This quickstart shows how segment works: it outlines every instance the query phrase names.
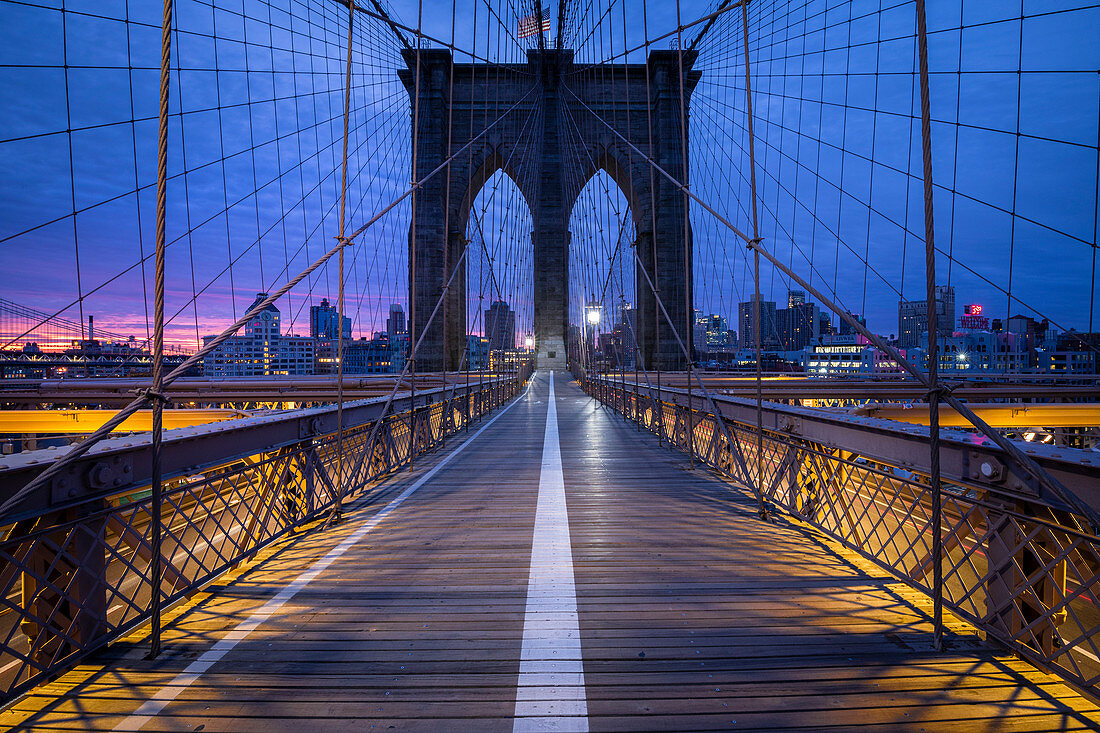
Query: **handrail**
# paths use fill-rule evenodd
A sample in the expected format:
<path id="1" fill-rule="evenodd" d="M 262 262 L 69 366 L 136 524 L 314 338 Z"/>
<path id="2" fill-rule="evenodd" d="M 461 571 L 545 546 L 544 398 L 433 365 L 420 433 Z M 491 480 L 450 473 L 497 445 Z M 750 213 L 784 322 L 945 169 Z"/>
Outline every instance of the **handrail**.
<path id="1" fill-rule="evenodd" d="M 337 406 L 333 404 L 253 416 L 232 421 L 166 431 L 162 451 L 165 475 L 183 472 L 200 472 L 204 467 L 217 465 L 273 448 L 336 432 Z M 148 434 L 105 439 L 75 461 L 65 474 L 22 501 L 17 509 L 0 517 L 0 526 L 32 517 L 48 509 L 60 510 L 100 496 L 129 491 L 149 481 L 151 443 Z M 0 504 L 23 487 L 60 453 L 55 449 L 44 449 L 0 457 Z M 373 423 L 383 412 L 386 396 L 345 403 L 345 424 L 350 428 Z M 416 402 L 420 405 L 442 400 L 445 387 L 417 391 Z M 406 395 L 395 398 L 393 412 L 409 411 L 412 398 Z M 93 474 L 104 473 L 104 464 L 118 466 L 109 479 L 97 480 Z M 479 389 L 479 384 L 457 386 L 457 397 Z M 496 385 L 509 381 L 508 377 L 498 377 L 481 383 Z"/>
<path id="2" fill-rule="evenodd" d="M 931 596 L 934 557 L 931 488 L 928 481 L 928 429 L 922 426 L 765 402 L 762 476 L 755 475 L 756 453 L 755 401 L 725 396 L 714 397 L 720 416 L 706 410 L 701 399 L 679 389 L 664 389 L 659 403 L 618 380 L 600 376 L 581 377 L 587 393 L 685 451 L 695 447 L 696 457 L 745 487 L 762 486 L 772 505 L 813 526 L 911 586 Z M 1100 679 L 1100 629 L 1100 539 L 1089 522 L 1048 495 L 1042 496 L 1017 474 L 1004 450 L 972 433 L 946 431 L 942 439 L 943 507 L 941 523 L 944 606 L 1001 644 L 1095 696 Z M 1077 499 L 1092 507 L 1100 506 L 1100 460 L 1088 451 L 1029 444 L 1029 455 L 1073 490 Z M 718 430 L 716 419 L 724 421 L 726 431 Z M 732 445 L 723 436 L 727 431 L 733 435 Z"/>
<path id="3" fill-rule="evenodd" d="M 914 472 L 925 472 L 929 469 L 928 428 L 923 425 L 818 408 L 795 406 L 765 401 L 763 405 L 766 428 L 830 445 L 857 445 L 859 454 L 888 463 L 894 462 Z M 941 470 L 955 481 L 968 481 L 987 489 L 1013 493 L 1040 502 L 1030 482 L 1011 472 L 1012 460 L 991 441 L 972 432 L 946 429 L 942 433 Z M 1046 471 L 1072 487 L 1078 499 L 1100 511 L 1100 454 L 1085 450 L 1030 442 L 1023 450 Z M 714 400 L 725 419 L 755 426 L 756 400 L 715 393 Z M 662 387 L 662 397 L 679 405 L 688 405 L 689 392 L 682 388 Z M 625 387 L 629 393 L 634 384 L 614 376 L 601 375 L 588 377 L 590 382 Z M 696 411 L 706 411 L 706 403 L 695 394 L 690 403 Z M 1046 496 L 1042 501 L 1055 508 L 1066 510 L 1066 505 Z"/>
<path id="4" fill-rule="evenodd" d="M 345 405 L 342 447 L 336 444 L 335 406 L 292 411 L 170 431 L 165 434 L 161 599 L 164 605 L 179 601 L 230 568 L 292 532 L 328 514 L 337 502 L 336 468 L 342 465 L 345 499 L 366 495 L 375 482 L 521 393 L 532 372 L 528 363 L 513 375 L 446 391 L 435 390 L 395 400 L 391 412 L 381 417 L 383 398 Z M 154 515 L 149 489 L 149 443 L 143 436 L 104 440 L 60 477 L 73 483 L 56 482 L 31 496 L 0 523 L 0 702 L 5 702 L 144 623 L 150 615 L 152 544 L 148 538 Z M 41 472 L 43 458 L 58 451 L 37 451 L 6 459 L 0 466 L 0 491 L 21 487 L 24 474 Z"/>

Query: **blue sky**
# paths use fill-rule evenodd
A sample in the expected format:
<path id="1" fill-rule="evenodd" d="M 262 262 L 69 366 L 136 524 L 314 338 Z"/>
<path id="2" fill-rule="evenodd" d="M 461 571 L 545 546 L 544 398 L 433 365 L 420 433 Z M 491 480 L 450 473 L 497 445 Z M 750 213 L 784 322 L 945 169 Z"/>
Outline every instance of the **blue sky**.
<path id="1" fill-rule="evenodd" d="M 170 152 L 168 309 L 172 339 L 190 342 L 230 321 L 258 290 L 274 288 L 330 246 L 337 232 L 344 34 L 342 9 L 326 0 L 182 2 L 178 9 Z M 1079 2 L 968 2 L 929 5 L 936 223 L 940 280 L 957 286 L 959 304 L 980 301 L 993 316 L 1005 315 L 1011 281 L 1013 311 L 1048 316 L 1066 327 L 1087 328 L 1096 233 L 1100 10 Z M 155 3 L 95 2 L 19 3 L 2 0 L 0 12 L 0 297 L 52 312 L 85 295 L 65 316 L 93 313 L 110 330 L 144 336 L 146 301 L 139 258 L 152 252 L 159 10 Z M 878 2 L 759 2 L 750 15 L 760 229 L 766 246 L 886 334 L 896 331 L 896 302 L 923 295 L 923 213 L 914 76 L 913 5 Z M 727 12 L 699 47 L 703 78 L 692 102 L 691 189 L 746 231 L 751 228 L 739 17 Z M 394 41 L 374 22 L 361 19 L 356 32 L 348 221 L 355 227 L 402 191 L 408 180 L 408 103 L 392 72 L 398 63 Z M 408 206 L 400 206 L 365 234 L 349 257 L 347 289 L 358 333 L 380 328 L 388 304 L 405 300 Z M 623 2 L 601 2 L 573 29 L 579 61 L 594 62 L 676 28 L 676 3 Z M 732 315 L 750 284 L 743 248 L 723 226 L 695 207 L 696 308 Z M 499 27 L 521 13 L 512 3 L 425 4 L 424 32 L 504 63 L 519 60 L 524 52 Z M 491 237 L 514 272 L 530 265 L 521 235 L 525 210 L 515 193 L 501 196 L 509 223 Z M 300 332 L 308 303 L 336 293 L 336 271 L 328 266 L 279 305 Z M 788 283 L 768 268 L 762 274 L 765 294 L 784 301 Z M 606 246 L 593 231 L 577 229 L 573 246 L 590 251 Z M 509 288 L 524 314 L 529 279 L 513 274 Z M 415 27 L 418 3 L 393 2 L 394 16 Z M 710 11 L 713 3 L 680 3 L 683 23 Z"/>

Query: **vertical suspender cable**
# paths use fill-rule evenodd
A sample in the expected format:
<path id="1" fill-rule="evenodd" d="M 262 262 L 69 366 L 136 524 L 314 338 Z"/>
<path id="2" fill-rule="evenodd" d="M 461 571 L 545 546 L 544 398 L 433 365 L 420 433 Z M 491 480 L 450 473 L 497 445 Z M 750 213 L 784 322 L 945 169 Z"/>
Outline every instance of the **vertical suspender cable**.
<path id="1" fill-rule="evenodd" d="M 169 78 L 173 0 L 164 0 L 163 6 L 158 133 L 154 281 L 154 345 L 151 394 L 154 398 L 153 403 L 151 456 L 152 508 L 152 554 L 150 572 L 150 584 L 151 640 L 149 658 L 159 656 L 161 645 L 161 580 L 163 573 L 162 549 L 163 537 L 162 515 L 163 491 L 161 471 L 162 426 L 164 401 L 163 392 L 164 310 L 166 219 L 167 152 L 169 97 Z"/>
<path id="2" fill-rule="evenodd" d="M 657 200 L 656 186 L 658 181 L 655 170 L 649 165 L 650 183 L 650 217 L 651 221 L 650 254 L 652 258 L 653 278 L 653 295 L 655 302 L 658 298 L 660 282 L 658 264 L 657 235 L 658 237 L 656 210 Z M 648 3 L 643 0 L 643 33 L 645 41 L 647 133 L 648 155 L 654 157 L 653 113 L 649 63 Z M 649 368 L 656 370 L 658 404 L 660 416 L 659 446 L 664 432 L 663 408 L 660 401 L 660 375 L 661 365 L 659 355 L 659 334 L 660 314 L 658 308 L 654 306 L 651 343 L 647 344 L 651 357 Z M 640 289 L 636 275 L 635 289 L 637 294 Z"/>
<path id="3" fill-rule="evenodd" d="M 940 385 L 938 378 L 938 327 L 936 309 L 935 263 L 932 170 L 927 36 L 924 0 L 916 0 L 921 107 L 925 223 L 926 291 L 927 302 L 929 394 L 930 480 L 932 496 L 932 511 L 931 526 L 932 532 L 934 628 L 935 648 L 940 651 L 943 647 L 942 608 L 942 542 L 941 531 L 942 499 L 940 469 L 939 418 Z"/>
<path id="4" fill-rule="evenodd" d="M 685 190 L 683 194 L 684 219 L 683 238 L 685 279 L 684 283 L 686 343 L 687 400 L 688 404 L 687 419 L 690 462 L 690 467 L 694 469 L 695 457 L 695 431 L 691 381 L 692 375 L 693 333 L 693 308 L 691 287 L 692 275 L 691 244 L 689 240 L 690 224 L 688 219 L 689 201 L 686 190 L 689 185 L 687 141 L 687 121 L 684 86 L 686 81 L 683 62 L 682 24 L 680 12 L 680 1 L 676 0 L 678 81 L 681 142 L 682 172 Z M 719 415 L 714 414 L 715 421 L 722 419 Z"/>
<path id="5" fill-rule="evenodd" d="M 756 371 L 756 428 L 757 486 L 758 512 L 761 519 L 767 519 L 767 511 L 764 497 L 762 407 L 762 341 L 761 318 L 760 265 L 760 254 L 757 246 L 761 241 L 758 222 L 754 136 L 754 123 L 752 103 L 748 41 L 748 19 L 747 14 L 748 0 L 743 0 L 742 5 L 747 119 L 747 129 L 749 144 L 751 199 L 753 231 L 752 249 L 754 254 L 754 283 L 755 289 L 753 311 Z"/>
<path id="6" fill-rule="evenodd" d="M 345 252 L 347 241 L 345 237 L 349 127 L 350 109 L 352 52 L 355 4 L 349 1 L 347 47 L 345 77 L 345 98 L 343 124 L 341 190 L 339 210 L 339 233 L 338 240 L 341 244 L 338 257 L 339 279 L 338 283 L 337 366 L 337 391 L 336 474 L 335 479 L 336 501 L 332 517 L 337 521 L 340 517 L 345 486 L 343 468 L 344 450 L 343 417 L 344 400 L 343 393 L 344 358 L 345 268 Z"/>
<path id="7" fill-rule="evenodd" d="M 70 184 L 69 188 L 72 211 L 72 225 L 77 293 L 77 303 L 79 314 L 79 334 L 83 341 L 85 334 L 84 293 L 82 283 L 82 274 L 79 245 L 79 231 L 75 189 L 76 185 L 73 145 L 72 103 L 70 93 L 70 69 L 67 43 L 62 43 L 62 57 L 64 68 L 65 109 L 66 121 L 66 135 Z M 62 1 L 60 14 L 62 39 L 68 39 L 68 12 L 66 4 Z M 87 359 L 83 366 L 83 377 L 90 376 Z M 93 335 L 89 327 L 86 338 L 92 341 Z"/>
<path id="8" fill-rule="evenodd" d="M 1096 168 L 1094 209 L 1093 213 L 1094 225 L 1092 248 L 1091 275 L 1088 338 L 1093 344 L 1094 314 L 1096 283 L 1096 265 L 1098 241 L 1098 232 L 1100 232 L 1100 93 L 1098 93 L 1097 136 L 1097 159 Z M 1092 374 L 1098 374 L 1097 351 L 1094 347 L 1092 351 Z M 1100 80 L 1100 70 L 1098 70 L 1096 79 Z"/>
<path id="9" fill-rule="evenodd" d="M 453 414 L 447 391 L 447 375 L 450 350 L 448 322 L 450 317 L 449 296 L 444 302 L 442 308 L 442 336 L 443 350 L 442 373 L 442 391 L 443 403 L 440 427 L 440 447 L 445 448 L 448 422 Z M 443 239 L 442 243 L 444 259 L 444 276 L 449 278 L 450 258 L 450 244 L 449 215 L 451 207 L 451 172 L 449 162 L 444 172 L 445 179 Z M 445 155 L 449 155 L 452 144 L 454 69 L 454 52 L 450 51 L 449 55 L 447 107 L 448 111 Z M 455 28 L 456 0 L 452 0 L 452 22 L 451 47 L 455 44 Z"/>
<path id="10" fill-rule="evenodd" d="M 472 138 L 474 133 L 474 123 L 477 82 L 477 65 L 471 64 L 469 89 L 470 87 L 467 140 Z M 480 424 L 483 411 L 484 367 L 484 357 L 481 353 L 482 339 L 476 336 L 478 348 L 478 386 L 476 404 L 476 413 Z M 482 312 L 484 285 L 484 270 L 479 260 L 478 267 L 478 302 L 473 321 L 474 330 L 481 329 L 484 336 L 484 324 L 482 320 Z M 477 20 L 478 2 L 473 4 L 471 27 L 472 31 L 471 48 L 471 57 L 477 54 Z M 473 165 L 473 152 L 472 147 L 467 156 L 466 170 L 470 170 Z M 484 236 L 482 232 L 482 252 L 479 257 L 483 254 L 487 257 L 487 250 L 484 244 Z M 467 221 L 467 229 L 463 233 L 463 237 L 467 239 L 465 246 L 469 247 L 469 241 L 466 236 L 469 226 Z M 469 305 L 468 292 L 466 299 L 467 310 Z M 467 349 L 471 340 L 467 335 Z M 470 205 L 473 209 L 474 202 L 471 198 Z M 488 80 L 488 73 L 486 69 L 486 84 Z M 469 278 L 467 277 L 467 289 L 469 286 Z M 464 331 L 469 327 L 464 323 Z"/>
<path id="11" fill-rule="evenodd" d="M 410 382 L 410 408 L 408 460 L 408 468 L 412 468 L 414 458 L 416 451 L 416 387 L 415 340 L 416 306 L 416 253 L 417 249 L 416 234 L 417 201 L 422 189 L 414 193 L 411 202 L 410 270 L 412 274 L 409 293 L 410 315 L 408 326 L 409 332 L 409 350 L 408 354 Z M 423 1 L 418 4 L 418 19 L 416 33 L 415 66 L 415 90 L 413 104 L 412 140 L 412 182 L 417 180 L 421 74 L 422 22 Z"/>
<path id="12" fill-rule="evenodd" d="M 625 279 L 622 255 L 619 251 L 619 322 L 620 328 L 619 353 L 622 387 L 626 392 L 626 382 L 625 361 L 627 357 L 627 334 L 629 330 L 636 347 L 636 339 L 633 335 L 633 325 L 628 326 L 624 314 L 626 305 L 625 294 Z M 630 86 L 630 71 L 628 61 L 627 26 L 626 6 L 624 2 L 620 7 L 622 20 L 623 38 L 623 76 L 625 83 L 625 115 L 626 129 L 631 130 L 631 114 L 632 104 Z M 638 213 L 635 209 L 637 200 L 633 176 L 629 176 L 627 209 L 624 213 L 624 230 L 620 232 L 619 239 L 615 244 L 617 252 L 622 244 L 622 237 L 625 231 L 625 217 L 631 215 L 634 233 L 630 244 L 633 256 L 636 246 L 638 231 L 635 222 Z M 642 412 L 640 404 L 640 387 L 637 361 L 635 357 L 633 366 L 634 388 L 631 416 L 635 423 L 636 429 L 640 432 L 642 425 Z M 633 154 L 628 154 L 628 167 L 633 168 Z"/>

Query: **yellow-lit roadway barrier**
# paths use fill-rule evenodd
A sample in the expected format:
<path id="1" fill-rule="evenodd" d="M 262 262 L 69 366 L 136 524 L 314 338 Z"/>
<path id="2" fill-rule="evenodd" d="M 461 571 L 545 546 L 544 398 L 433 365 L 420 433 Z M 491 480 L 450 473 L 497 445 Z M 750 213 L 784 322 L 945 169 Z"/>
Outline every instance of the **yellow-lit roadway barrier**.
<path id="1" fill-rule="evenodd" d="M 968 403 L 969 407 L 982 419 L 994 428 L 1025 428 L 1039 426 L 1048 428 L 1063 427 L 1087 427 L 1100 425 L 1100 403 L 1032 404 Z M 922 403 L 909 405 L 873 403 L 851 409 L 851 414 L 887 419 L 923 425 L 929 425 L 928 404 Z M 945 427 L 972 427 L 971 423 L 950 407 L 940 406 L 940 424 Z"/>
<path id="2" fill-rule="evenodd" d="M 90 410 L 10 410 L 0 411 L 0 434 L 80 434 L 94 432 L 118 411 L 112 410 Z M 247 415 L 243 411 L 227 409 L 167 409 L 162 412 L 164 429 L 171 429 L 236 419 Z M 114 432 L 133 432 L 150 431 L 152 427 L 152 410 L 141 410 L 116 428 Z"/>

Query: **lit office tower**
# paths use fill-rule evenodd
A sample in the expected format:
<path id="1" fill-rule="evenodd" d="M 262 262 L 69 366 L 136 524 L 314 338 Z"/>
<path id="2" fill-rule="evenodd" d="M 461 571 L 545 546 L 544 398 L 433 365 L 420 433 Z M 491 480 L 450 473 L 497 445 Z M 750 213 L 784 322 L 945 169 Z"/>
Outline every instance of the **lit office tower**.
<path id="1" fill-rule="evenodd" d="M 324 297 L 319 305 L 310 306 L 310 334 L 311 338 L 328 339 L 339 339 L 338 331 L 340 320 L 339 308 L 331 305 Z M 343 334 L 345 339 L 351 339 L 351 318 L 344 316 L 343 321 Z"/>
<path id="2" fill-rule="evenodd" d="M 789 298 L 789 308 L 777 310 L 777 323 L 781 347 L 788 351 L 802 350 L 821 334 L 820 312 L 815 304 L 805 302 L 801 291 L 792 291 Z"/>
<path id="3" fill-rule="evenodd" d="M 316 342 L 314 338 L 281 333 L 281 315 L 279 309 L 272 303 L 255 314 L 244 326 L 243 333 L 228 338 L 205 356 L 203 364 L 203 376 L 230 377 L 304 375 L 313 373 Z M 268 297 L 268 293 L 258 293 L 249 310 L 253 309 Z M 215 336 L 206 336 L 203 343 L 209 343 Z"/>
<path id="4" fill-rule="evenodd" d="M 405 315 L 403 307 L 399 304 L 391 304 L 389 310 L 389 315 L 386 322 L 386 330 L 391 338 L 396 334 L 406 332 Z"/>
<path id="5" fill-rule="evenodd" d="M 619 324 L 622 328 L 624 353 L 629 356 L 633 356 L 635 345 L 636 309 L 624 302 L 621 306 L 620 311 Z"/>
<path id="6" fill-rule="evenodd" d="M 898 307 L 898 344 L 900 348 L 910 348 L 922 345 L 922 335 L 928 330 L 927 307 L 925 299 L 909 301 L 900 301 Z M 939 335 L 949 336 L 953 333 L 955 326 L 955 291 L 953 286 L 936 285 L 935 290 L 935 303 Z"/>

